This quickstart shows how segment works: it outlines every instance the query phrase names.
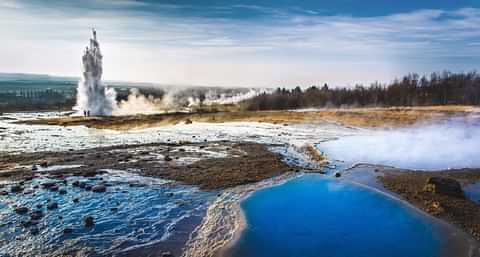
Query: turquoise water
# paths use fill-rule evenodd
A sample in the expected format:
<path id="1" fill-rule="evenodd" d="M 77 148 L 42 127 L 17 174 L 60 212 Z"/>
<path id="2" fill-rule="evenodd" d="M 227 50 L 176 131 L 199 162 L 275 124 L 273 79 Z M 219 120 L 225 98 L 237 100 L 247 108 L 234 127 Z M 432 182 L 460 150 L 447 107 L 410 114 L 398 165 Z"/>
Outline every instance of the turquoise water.
<path id="1" fill-rule="evenodd" d="M 242 202 L 241 206 L 244 211 L 248 225 L 235 245 L 227 251 L 226 256 L 233 257 L 313 257 L 317 256 L 334 257 L 406 257 L 421 257 L 438 256 L 441 245 L 441 239 L 431 221 L 399 202 L 369 189 L 346 182 L 323 178 L 315 174 L 308 174 L 281 185 L 261 190 L 256 192 Z"/>

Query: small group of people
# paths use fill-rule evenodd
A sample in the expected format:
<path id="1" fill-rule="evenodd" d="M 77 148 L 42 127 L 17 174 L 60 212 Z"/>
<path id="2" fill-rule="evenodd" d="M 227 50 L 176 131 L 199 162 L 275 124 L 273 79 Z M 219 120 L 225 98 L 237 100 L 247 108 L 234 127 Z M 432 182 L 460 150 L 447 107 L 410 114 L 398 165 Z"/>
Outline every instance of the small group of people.
<path id="1" fill-rule="evenodd" d="M 84 113 L 84 117 L 86 117 L 90 116 L 90 110 L 84 110 L 83 113 Z"/>

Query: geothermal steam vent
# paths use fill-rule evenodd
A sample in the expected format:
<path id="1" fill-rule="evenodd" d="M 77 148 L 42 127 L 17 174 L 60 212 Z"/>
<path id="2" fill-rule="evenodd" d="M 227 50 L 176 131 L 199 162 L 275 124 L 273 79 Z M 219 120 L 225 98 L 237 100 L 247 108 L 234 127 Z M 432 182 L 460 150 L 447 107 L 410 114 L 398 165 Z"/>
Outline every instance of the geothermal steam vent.
<path id="1" fill-rule="evenodd" d="M 96 31 L 92 30 L 93 35 L 90 41 L 90 45 L 86 47 L 82 60 L 83 66 L 83 71 L 82 78 L 78 85 L 77 92 L 77 102 L 74 108 L 79 114 L 83 114 L 87 113 L 91 115 L 111 115 L 116 103 L 115 99 L 116 95 L 114 89 L 109 89 L 104 87 L 101 81 L 102 71 L 102 59 L 103 57 L 101 53 L 99 44 L 97 40 Z"/>

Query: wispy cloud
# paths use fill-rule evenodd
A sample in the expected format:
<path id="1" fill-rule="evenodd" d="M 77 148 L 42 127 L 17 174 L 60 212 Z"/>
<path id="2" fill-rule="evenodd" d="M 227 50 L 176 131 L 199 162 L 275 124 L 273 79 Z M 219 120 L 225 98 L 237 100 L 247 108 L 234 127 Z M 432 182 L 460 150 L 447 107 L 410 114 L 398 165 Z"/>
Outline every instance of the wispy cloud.
<path id="1" fill-rule="evenodd" d="M 82 4 L 64 4 L 55 9 L 32 1 L 10 1 L 9 5 L 0 5 L 0 34 L 9 36 L 5 42 L 9 50 L 4 49 L 0 52 L 30 52 L 40 48 L 45 55 L 60 55 L 84 44 L 90 26 L 98 28 L 106 54 L 106 68 L 111 79 L 150 80 L 202 84 L 217 84 L 242 85 L 246 84 L 273 85 L 284 83 L 308 84 L 327 81 L 343 84 L 388 79 L 414 68 L 421 72 L 438 69 L 438 59 L 442 58 L 444 68 L 455 68 L 447 59 L 454 58 L 458 67 L 458 58 L 468 57 L 470 69 L 480 68 L 480 61 L 472 63 L 471 57 L 480 57 L 480 45 L 473 43 L 480 41 L 480 9 L 466 8 L 451 11 L 441 10 L 425 10 L 374 17 L 325 16 L 318 10 L 284 9 L 252 5 L 217 6 L 182 15 L 182 9 L 199 7 L 147 3 L 130 0 L 117 1 L 97 0 L 87 0 Z M 76 52 L 63 57 L 78 59 L 66 60 L 62 63 L 45 65 L 40 63 L 34 72 L 41 72 L 41 67 L 50 67 L 48 71 L 53 71 L 58 65 L 58 71 L 73 73 L 79 67 L 72 64 L 70 69 L 65 69 L 65 63 L 73 64 L 79 59 Z M 36 67 L 33 60 L 23 53 L 22 60 L 13 63 L 16 69 Z M 262 14 L 254 19 L 239 19 L 232 14 L 242 9 Z M 205 13 L 228 12 L 233 16 L 194 15 L 198 12 Z M 0 69 L 12 68 L 12 62 L 0 61 Z M 143 68 L 131 68 L 130 61 Z M 46 49 L 50 44 L 58 48 Z M 36 53 L 35 58 L 42 54 Z"/>

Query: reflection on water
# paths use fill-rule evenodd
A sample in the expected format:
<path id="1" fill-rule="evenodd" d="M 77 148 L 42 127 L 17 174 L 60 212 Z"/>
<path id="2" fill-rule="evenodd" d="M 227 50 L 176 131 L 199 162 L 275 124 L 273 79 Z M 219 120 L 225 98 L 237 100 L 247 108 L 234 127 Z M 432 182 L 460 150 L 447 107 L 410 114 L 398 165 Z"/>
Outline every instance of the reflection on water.
<path id="1" fill-rule="evenodd" d="M 203 216 L 207 206 L 207 202 L 214 195 L 187 186 L 172 184 L 164 180 L 136 176 L 122 171 L 109 171 L 111 172 L 98 177 L 79 179 L 91 185 L 99 184 L 103 180 L 108 187 L 105 193 L 96 193 L 71 185 L 80 178 L 68 178 L 66 187 L 62 181 L 57 181 L 61 188 L 66 188 L 67 194 L 40 188 L 35 189 L 37 185 L 50 180 L 46 178 L 36 179 L 29 183 L 25 183 L 25 192 L 33 191 L 26 194 L 15 194 L 11 193 L 7 196 L 0 196 L 0 219 L 2 223 L 0 227 L 0 256 L 49 256 L 81 250 L 83 256 L 109 256 L 147 244 L 153 244 L 167 239 L 175 233 L 177 223 L 190 219 L 198 220 L 198 216 Z M 45 216 L 36 224 L 28 226 L 21 224 L 30 219 L 30 214 L 15 214 L 15 206 L 26 206 L 31 210 L 41 210 Z M 83 219 L 87 216 L 94 216 L 95 226 L 91 227 L 85 227 Z M 49 202 L 58 202 L 58 209 L 48 210 L 47 206 Z M 74 198 L 78 198 L 78 203 L 74 202 Z M 66 233 L 64 229 L 73 229 Z"/>
<path id="2" fill-rule="evenodd" d="M 310 256 L 349 257 L 353 256 L 360 257 L 382 256 L 419 257 L 438 256 L 441 242 L 434 225 L 422 215 L 397 201 L 377 192 L 346 182 L 342 182 L 323 178 L 318 175 L 310 174 L 290 181 L 282 185 L 257 191 L 241 203 L 244 211 L 248 225 L 238 241 L 228 252 L 225 256 L 240 257 L 261 257 L 274 256 L 281 257 Z"/>

